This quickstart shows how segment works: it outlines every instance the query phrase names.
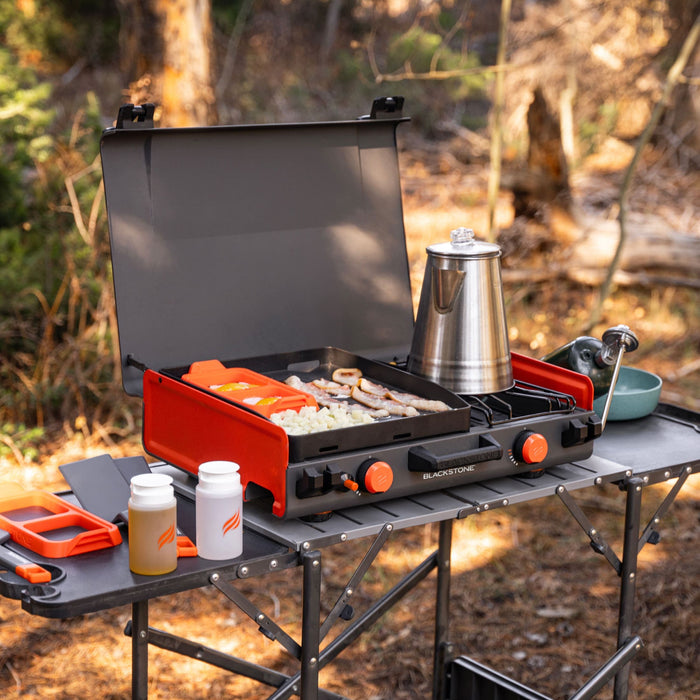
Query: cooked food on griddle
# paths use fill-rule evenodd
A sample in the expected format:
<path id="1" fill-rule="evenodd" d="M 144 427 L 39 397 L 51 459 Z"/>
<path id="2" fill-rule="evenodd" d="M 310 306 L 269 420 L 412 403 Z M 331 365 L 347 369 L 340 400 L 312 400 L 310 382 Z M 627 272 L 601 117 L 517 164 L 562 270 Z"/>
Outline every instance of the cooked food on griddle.
<path id="1" fill-rule="evenodd" d="M 347 408 L 340 404 L 330 407 L 325 406 L 318 410 L 308 406 L 301 408 L 298 412 L 291 409 L 271 414 L 270 420 L 283 428 L 288 435 L 302 435 L 371 423 L 374 419 L 369 412 L 363 410 L 359 407 Z"/>
<path id="2" fill-rule="evenodd" d="M 440 412 L 452 410 L 447 404 L 438 400 L 430 400 L 409 393 L 405 393 L 392 390 L 388 390 L 386 394 L 387 398 L 412 407 L 420 411 L 433 412 Z"/>
<path id="3" fill-rule="evenodd" d="M 331 395 L 349 398 L 351 391 L 351 385 L 347 384 L 341 384 L 337 382 L 323 379 L 316 379 L 311 382 L 313 385 Z"/>
<path id="4" fill-rule="evenodd" d="M 430 412 L 440 412 L 450 410 L 449 406 L 441 401 L 429 400 L 413 394 L 396 391 L 366 378 L 358 368 L 341 368 L 334 371 L 331 380 L 321 378 L 306 382 L 296 375 L 292 375 L 286 379 L 286 383 L 293 388 L 311 394 L 319 405 L 331 412 L 340 411 L 342 425 L 334 425 L 334 427 L 347 427 L 346 419 L 342 411 L 354 415 L 362 415 L 362 422 L 392 416 L 412 417 L 419 415 L 419 411 Z M 286 425 L 294 425 L 294 430 L 302 430 L 302 425 L 311 428 L 311 421 L 305 420 L 298 424 L 292 416 L 287 416 L 282 424 L 280 415 L 287 412 L 273 413 L 271 419 L 286 429 L 289 434 L 303 434 L 298 432 L 290 433 Z M 308 432 L 332 428 L 326 427 L 315 427 Z M 323 420 L 319 420 L 318 425 L 323 424 Z M 301 409 L 308 415 L 307 409 Z"/>
<path id="5" fill-rule="evenodd" d="M 373 418 L 381 418 L 386 417 L 390 414 L 385 410 L 374 410 L 364 406 L 349 403 L 348 401 L 339 400 L 317 385 L 313 382 L 305 383 L 297 375 L 292 375 L 284 382 L 295 389 L 311 394 L 316 400 L 319 405 L 330 408 L 339 407 L 344 407 L 350 410 L 359 410 L 368 414 Z"/>
<path id="6" fill-rule="evenodd" d="M 369 393 L 362 391 L 357 385 L 352 387 L 351 395 L 354 400 L 364 405 L 377 410 L 386 410 L 390 415 L 409 416 L 415 416 L 419 415 L 418 410 L 410 406 L 399 403 L 390 399 L 385 399 L 373 393 Z"/>
<path id="7" fill-rule="evenodd" d="M 333 381 L 342 384 L 346 384 L 352 386 L 356 385 L 362 376 L 362 371 L 358 368 L 339 368 L 333 371 L 332 377 Z"/>

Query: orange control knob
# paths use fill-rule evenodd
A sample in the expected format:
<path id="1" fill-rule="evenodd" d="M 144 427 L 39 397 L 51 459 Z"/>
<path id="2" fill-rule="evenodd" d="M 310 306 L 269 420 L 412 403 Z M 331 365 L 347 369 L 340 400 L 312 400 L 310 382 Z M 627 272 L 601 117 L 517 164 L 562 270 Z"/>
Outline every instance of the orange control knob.
<path id="1" fill-rule="evenodd" d="M 348 490 L 357 491 L 358 491 L 359 487 L 359 484 L 351 479 L 348 478 L 344 480 L 343 484 Z"/>
<path id="2" fill-rule="evenodd" d="M 370 493 L 385 493 L 391 486 L 394 478 L 393 471 L 390 465 L 382 461 L 367 460 L 360 468 L 358 472 L 358 481 L 363 484 L 366 491 Z"/>
<path id="3" fill-rule="evenodd" d="M 546 458 L 548 451 L 548 444 L 546 438 L 541 434 L 530 431 L 523 431 L 516 439 L 514 446 L 514 452 L 516 460 L 531 464 L 537 464 L 542 462 Z"/>

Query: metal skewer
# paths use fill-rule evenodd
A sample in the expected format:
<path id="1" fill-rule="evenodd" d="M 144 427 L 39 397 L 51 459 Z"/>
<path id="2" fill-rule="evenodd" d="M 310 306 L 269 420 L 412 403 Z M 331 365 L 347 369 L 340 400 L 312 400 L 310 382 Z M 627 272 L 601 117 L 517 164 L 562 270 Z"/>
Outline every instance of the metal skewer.
<path id="1" fill-rule="evenodd" d="M 602 429 L 604 430 L 612 402 L 613 396 L 624 354 L 628 351 L 633 351 L 638 348 L 639 342 L 636 336 L 627 325 L 619 325 L 608 329 L 603 333 L 602 340 L 604 344 L 608 348 L 610 352 L 616 352 L 617 356 L 610 385 L 601 420 L 602 422 Z"/>

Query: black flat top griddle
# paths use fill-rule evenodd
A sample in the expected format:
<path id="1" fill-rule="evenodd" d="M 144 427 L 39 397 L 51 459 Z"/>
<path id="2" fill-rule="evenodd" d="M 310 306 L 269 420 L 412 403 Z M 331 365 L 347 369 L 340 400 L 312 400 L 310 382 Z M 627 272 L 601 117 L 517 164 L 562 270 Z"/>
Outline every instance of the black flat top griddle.
<path id="1" fill-rule="evenodd" d="M 441 401 L 451 408 L 446 412 L 421 412 L 415 416 L 391 416 L 375 419 L 372 423 L 288 437 L 290 462 L 298 462 L 307 458 L 372 447 L 420 438 L 430 437 L 469 430 L 471 408 L 462 398 L 440 385 L 391 365 L 374 361 L 337 348 L 326 347 L 221 362 L 225 367 L 244 367 L 282 382 L 292 375 L 297 375 L 305 384 L 317 379 L 330 379 L 335 369 L 352 367 L 359 369 L 365 377 L 388 388 L 414 394 L 426 399 Z M 163 374 L 179 379 L 190 370 L 187 366 L 164 370 Z M 213 392 L 222 401 L 222 395 Z M 349 399 L 348 404 L 356 403 Z"/>

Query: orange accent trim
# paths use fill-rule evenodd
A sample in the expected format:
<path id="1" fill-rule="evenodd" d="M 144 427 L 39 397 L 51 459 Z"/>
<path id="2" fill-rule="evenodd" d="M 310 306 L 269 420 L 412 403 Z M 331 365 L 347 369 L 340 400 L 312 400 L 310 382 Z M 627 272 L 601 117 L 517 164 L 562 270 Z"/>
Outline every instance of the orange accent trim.
<path id="1" fill-rule="evenodd" d="M 158 548 L 159 550 L 167 544 L 172 543 L 175 539 L 175 527 L 173 523 L 158 539 Z"/>
<path id="2" fill-rule="evenodd" d="M 279 517 L 284 515 L 286 503 L 286 474 L 289 451 L 288 437 L 283 429 L 260 415 L 220 398 L 178 380 L 147 370 L 144 375 L 144 393 L 143 442 L 146 450 L 160 459 L 196 474 L 200 463 L 211 460 L 225 459 L 237 462 L 240 466 L 241 481 L 244 493 L 249 482 L 253 482 L 271 492 L 274 498 L 272 513 Z"/>
<path id="3" fill-rule="evenodd" d="M 197 556 L 197 549 L 194 543 L 185 535 L 179 535 L 176 540 L 177 548 L 177 558 L 186 557 L 192 557 Z"/>
<path id="4" fill-rule="evenodd" d="M 588 376 L 516 353 L 511 353 L 512 366 L 514 378 L 521 381 L 557 391 L 573 396 L 578 407 L 584 410 L 592 410 L 594 393 L 592 381 Z"/>
<path id="5" fill-rule="evenodd" d="M 231 530 L 237 528 L 240 523 L 240 512 L 241 511 L 237 510 L 234 515 L 225 522 L 223 528 L 223 533 L 224 535 Z"/>
<path id="6" fill-rule="evenodd" d="M 43 583 L 51 581 L 51 573 L 36 564 L 18 565 L 15 570 L 16 574 L 32 583 Z"/>

